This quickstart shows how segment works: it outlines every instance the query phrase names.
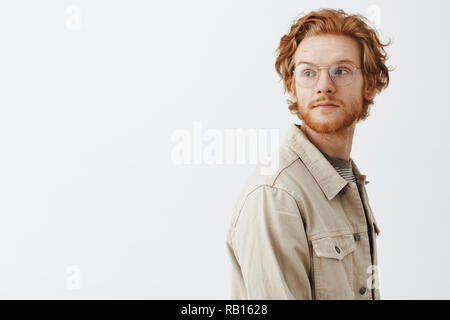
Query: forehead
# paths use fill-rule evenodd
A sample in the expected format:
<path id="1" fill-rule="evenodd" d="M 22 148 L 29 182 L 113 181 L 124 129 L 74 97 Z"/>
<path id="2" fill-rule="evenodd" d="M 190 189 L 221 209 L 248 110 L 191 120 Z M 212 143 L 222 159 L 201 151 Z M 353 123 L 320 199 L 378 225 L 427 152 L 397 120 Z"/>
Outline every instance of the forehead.
<path id="1" fill-rule="evenodd" d="M 358 42 L 350 36 L 330 34 L 324 34 L 322 35 L 308 37 L 302 40 L 294 55 L 294 60 L 296 64 L 300 61 L 304 61 L 312 63 L 319 66 L 327 66 L 339 60 L 348 59 L 359 65 L 360 50 Z"/>

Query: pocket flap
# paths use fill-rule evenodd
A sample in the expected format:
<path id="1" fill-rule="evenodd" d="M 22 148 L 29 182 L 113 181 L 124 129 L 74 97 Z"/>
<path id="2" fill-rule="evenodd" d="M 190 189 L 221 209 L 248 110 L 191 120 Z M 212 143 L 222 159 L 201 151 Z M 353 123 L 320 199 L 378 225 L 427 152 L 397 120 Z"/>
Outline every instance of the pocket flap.
<path id="1" fill-rule="evenodd" d="M 318 257 L 332 258 L 334 259 L 341 260 L 347 255 L 356 249 L 355 241 L 352 234 L 347 235 L 331 236 L 313 240 L 312 241 L 312 245 L 315 252 Z"/>

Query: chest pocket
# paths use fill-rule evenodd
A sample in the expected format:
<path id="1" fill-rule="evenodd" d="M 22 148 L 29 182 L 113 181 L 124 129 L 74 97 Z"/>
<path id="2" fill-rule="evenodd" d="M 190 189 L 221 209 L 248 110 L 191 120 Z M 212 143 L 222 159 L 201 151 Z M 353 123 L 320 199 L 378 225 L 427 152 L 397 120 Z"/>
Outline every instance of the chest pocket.
<path id="1" fill-rule="evenodd" d="M 353 270 L 353 253 L 356 248 L 356 244 L 352 234 L 344 234 L 346 235 L 329 236 L 317 239 L 311 241 L 313 249 L 313 268 L 314 286 L 316 295 L 316 299 L 354 299 Z"/>

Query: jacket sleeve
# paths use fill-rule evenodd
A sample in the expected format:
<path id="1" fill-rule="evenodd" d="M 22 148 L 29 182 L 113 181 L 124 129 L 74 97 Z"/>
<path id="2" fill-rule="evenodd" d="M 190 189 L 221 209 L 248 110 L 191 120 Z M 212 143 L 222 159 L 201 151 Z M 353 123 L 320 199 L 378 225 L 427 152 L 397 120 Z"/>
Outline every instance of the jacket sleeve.
<path id="1" fill-rule="evenodd" d="M 310 268 L 309 248 L 304 226 L 296 200 L 287 192 L 279 188 L 263 185 L 252 191 L 245 200 L 237 219 L 232 240 L 235 253 L 241 269 L 244 284 L 248 299 L 311 299 L 311 285 L 309 280 Z"/>

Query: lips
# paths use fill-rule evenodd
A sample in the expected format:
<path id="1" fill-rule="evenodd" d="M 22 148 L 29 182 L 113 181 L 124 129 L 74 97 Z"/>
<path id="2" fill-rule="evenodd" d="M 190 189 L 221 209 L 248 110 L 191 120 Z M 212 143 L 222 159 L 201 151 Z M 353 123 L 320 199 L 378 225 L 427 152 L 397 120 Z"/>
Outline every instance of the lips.
<path id="1" fill-rule="evenodd" d="M 327 107 L 331 108 L 333 107 L 337 107 L 339 106 L 335 104 L 330 102 L 321 102 L 323 103 L 319 103 L 314 106 L 314 108 L 317 107 Z"/>

